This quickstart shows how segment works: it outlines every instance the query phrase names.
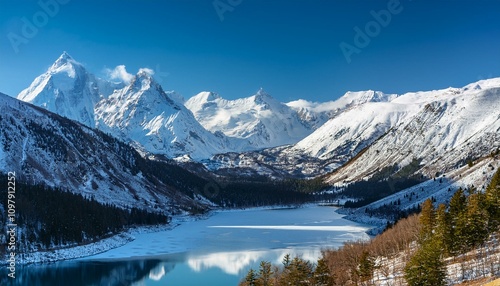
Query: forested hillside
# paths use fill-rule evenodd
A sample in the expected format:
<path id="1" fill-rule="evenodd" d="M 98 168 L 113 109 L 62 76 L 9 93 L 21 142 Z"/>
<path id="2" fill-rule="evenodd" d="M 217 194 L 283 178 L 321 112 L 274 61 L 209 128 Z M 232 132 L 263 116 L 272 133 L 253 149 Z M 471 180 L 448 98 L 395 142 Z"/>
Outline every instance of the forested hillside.
<path id="1" fill-rule="evenodd" d="M 130 226 L 165 224 L 169 222 L 169 218 L 165 214 L 143 210 L 137 208 L 123 209 L 110 204 L 102 204 L 91 198 L 86 198 L 81 195 L 55 188 L 38 185 L 27 185 L 16 181 L 16 192 L 11 201 L 15 202 L 16 215 L 14 221 L 20 229 L 17 247 L 18 253 L 43 250 L 88 243 L 119 232 Z M 1 188 L 0 195 L 4 198 L 0 202 L 0 226 L 3 230 L 7 221 L 7 188 Z M 7 176 L 1 175 L 0 180 L 0 185 L 7 186 Z M 0 236 L 0 243 L 6 246 L 7 238 L 3 232 Z M 1 252 L 7 251 L 7 247 L 1 247 Z"/>
<path id="2" fill-rule="evenodd" d="M 486 189 L 482 191 L 472 188 L 465 190 L 459 189 L 453 196 L 448 206 L 442 204 L 435 206 L 430 198 L 421 205 L 421 213 L 401 220 L 396 224 L 370 241 L 349 242 L 339 249 L 324 251 L 322 257 L 314 264 L 300 257 L 285 257 L 282 266 L 271 266 L 269 262 L 262 262 L 259 270 L 251 270 L 239 285 L 393 285 L 428 286 L 451 285 L 465 281 L 481 279 L 488 281 L 500 277 L 500 169 L 498 169 Z"/>

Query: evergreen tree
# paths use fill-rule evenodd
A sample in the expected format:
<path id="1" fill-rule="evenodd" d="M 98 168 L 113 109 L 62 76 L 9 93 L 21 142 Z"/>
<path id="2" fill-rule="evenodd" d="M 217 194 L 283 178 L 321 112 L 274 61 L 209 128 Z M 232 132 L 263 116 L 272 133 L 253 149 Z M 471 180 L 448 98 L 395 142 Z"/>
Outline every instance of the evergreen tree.
<path id="1" fill-rule="evenodd" d="M 465 232 L 465 222 L 466 198 L 462 189 L 460 188 L 455 192 L 450 201 L 448 215 L 449 213 L 450 231 L 450 242 L 449 249 L 451 254 L 455 254 L 460 253 L 464 251 Z"/>
<path id="2" fill-rule="evenodd" d="M 244 281 L 243 285 L 248 286 L 256 286 L 257 276 L 254 270 L 252 269 L 250 269 L 245 278 L 245 283 Z"/>
<path id="3" fill-rule="evenodd" d="M 261 286 L 269 286 L 274 285 L 270 282 L 273 274 L 271 262 L 261 261 L 259 270 L 258 285 Z"/>
<path id="4" fill-rule="evenodd" d="M 471 194 L 467 199 L 467 206 L 465 220 L 465 227 L 463 233 L 465 237 L 466 244 L 469 249 L 480 245 L 484 243 L 488 236 L 488 215 L 484 201 L 484 195 L 476 192 Z"/>
<path id="5" fill-rule="evenodd" d="M 298 257 L 294 257 L 288 264 L 283 263 L 285 266 L 281 280 L 285 285 L 308 285 L 313 274 L 312 267 L 311 263 Z"/>
<path id="6" fill-rule="evenodd" d="M 361 282 L 365 282 L 370 280 L 373 276 L 373 272 L 375 267 L 375 264 L 372 257 L 371 258 L 368 252 L 369 251 L 364 250 L 361 255 L 359 264 L 358 269 L 358 274 L 361 280 Z"/>
<path id="7" fill-rule="evenodd" d="M 446 285 L 446 271 L 444 262 L 441 258 L 441 252 L 438 245 L 431 240 L 428 240 L 419 248 L 406 265 L 404 270 L 405 272 L 404 276 L 409 286 L 442 286 Z"/>
<path id="8" fill-rule="evenodd" d="M 318 259 L 318 260 L 316 268 L 313 274 L 313 278 L 314 286 L 331 286 L 335 285 L 335 279 L 332 275 L 325 259 L 323 258 Z"/>
<path id="9" fill-rule="evenodd" d="M 446 205 L 440 204 L 436 212 L 436 224 L 434 230 L 434 234 L 436 242 L 446 255 L 450 255 L 450 249 L 452 244 L 451 239 L 451 225 L 449 215 L 446 209 Z"/>
<path id="10" fill-rule="evenodd" d="M 486 187 L 485 194 L 486 206 L 488 213 L 488 228 L 489 232 L 497 231 L 500 225 L 500 168 L 498 168 L 491 181 L 487 188 Z"/>
<path id="11" fill-rule="evenodd" d="M 421 225 L 420 238 L 422 242 L 428 240 L 432 235 L 433 230 L 435 223 L 435 211 L 431 199 L 427 199 L 422 205 L 422 208 L 419 220 Z"/>
<path id="12" fill-rule="evenodd" d="M 287 253 L 283 258 L 282 263 L 284 267 L 284 269 L 287 269 L 290 265 L 292 261 L 290 254 Z"/>

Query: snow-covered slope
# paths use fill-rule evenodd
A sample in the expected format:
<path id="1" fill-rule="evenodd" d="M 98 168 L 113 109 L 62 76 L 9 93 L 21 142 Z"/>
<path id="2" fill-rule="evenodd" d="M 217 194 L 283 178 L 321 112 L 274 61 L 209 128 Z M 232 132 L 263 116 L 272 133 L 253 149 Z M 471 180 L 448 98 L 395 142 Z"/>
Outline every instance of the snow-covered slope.
<path id="1" fill-rule="evenodd" d="M 312 134 L 296 144 L 290 151 L 293 152 L 298 152 L 322 159 L 328 159 L 334 157 L 350 158 L 358 153 L 359 151 L 368 146 L 385 133 L 392 127 L 397 125 L 408 116 L 411 116 L 414 111 L 411 105 L 400 104 L 389 102 L 380 102 L 374 103 L 370 102 L 345 111 L 334 117 L 319 128 Z"/>
<path id="2" fill-rule="evenodd" d="M 472 160 L 485 156 L 500 147 L 500 78 L 476 82 L 461 88 L 450 88 L 436 91 L 412 93 L 405 94 L 391 101 L 393 105 L 411 106 L 412 112 L 396 124 L 385 134 L 375 142 L 354 160 L 329 177 L 328 181 L 335 182 L 342 180 L 354 181 L 369 176 L 381 168 L 397 164 L 403 167 L 415 158 L 421 161 L 422 173 L 430 177 L 434 176 L 436 172 L 446 172 L 464 165 L 467 160 Z"/>
<path id="3" fill-rule="evenodd" d="M 312 128 L 317 129 L 329 120 L 339 114 L 344 110 L 370 102 L 387 102 L 397 97 L 395 94 L 385 94 L 379 91 L 367 90 L 369 91 L 348 92 L 338 99 L 334 101 L 325 102 L 323 103 L 313 102 L 301 99 L 287 103 L 285 104 L 296 111 L 303 122 Z"/>
<path id="4" fill-rule="evenodd" d="M 136 207 L 152 210 L 158 208 L 164 210 L 187 208 L 201 204 L 189 197 L 194 190 L 204 185 L 196 185 L 196 181 L 204 182 L 195 176 L 188 182 L 180 183 L 180 173 L 187 174 L 178 167 L 163 163 L 161 177 L 150 170 L 157 167 L 159 163 L 152 164 L 149 160 L 143 158 L 131 147 L 103 133 L 40 108 L 0 93 L 0 172 L 16 172 L 17 180 L 29 183 L 41 183 L 62 188 L 91 197 L 100 202 L 123 207 Z"/>
<path id="5" fill-rule="evenodd" d="M 163 154 L 174 158 L 188 155 L 195 159 L 209 158 L 216 153 L 230 151 L 230 139 L 220 134 L 214 134 L 203 128 L 183 105 L 172 98 L 170 92 L 165 92 L 159 84 L 155 82 L 151 75 L 144 71 L 140 71 L 134 78 L 128 86 L 120 90 L 116 90 L 113 94 L 97 103 L 95 109 L 97 127 L 127 141 L 131 141 L 137 143 L 150 153 Z"/>
<path id="6" fill-rule="evenodd" d="M 296 112 L 285 104 L 279 102 L 261 89 L 255 95 L 245 98 L 234 100 L 227 100 L 214 93 L 208 92 L 203 92 L 189 99 L 185 104 L 188 109 L 192 111 L 198 121 L 207 129 L 213 132 L 219 131 L 230 137 L 241 138 L 248 142 L 248 146 L 241 146 L 240 150 L 232 150 L 237 152 L 246 149 L 256 149 L 296 143 L 311 133 L 313 129 L 305 125 L 301 120 Z"/>
<path id="7" fill-rule="evenodd" d="M 489 79 L 470 84 L 462 88 L 450 88 L 432 91 L 407 93 L 399 96 L 370 91 L 348 93 L 337 101 L 323 104 L 316 104 L 300 101 L 293 103 L 294 108 L 307 108 L 312 112 L 328 112 L 331 118 L 314 132 L 296 144 L 291 146 L 241 154 L 221 154 L 216 156 L 208 167 L 212 169 L 241 168 L 251 168 L 264 175 L 272 175 L 283 173 L 309 177 L 319 175 L 341 167 L 328 181 L 332 183 L 345 180 L 355 181 L 371 175 L 384 167 L 396 164 L 404 166 L 415 158 L 420 160 L 426 174 L 433 175 L 437 170 L 442 171 L 457 166 L 463 165 L 468 158 L 476 158 L 486 155 L 500 145 L 499 141 L 500 79 Z M 353 158 L 357 159 L 342 167 L 346 163 Z"/>
<path id="8" fill-rule="evenodd" d="M 35 79 L 31 85 L 20 93 L 17 98 L 23 101 L 31 103 L 63 116 L 80 122 L 91 127 L 95 125 L 93 108 L 98 101 L 105 97 L 116 88 L 122 88 L 122 84 L 116 84 L 97 78 L 86 70 L 83 65 L 74 60 L 68 53 L 64 52 L 46 72 Z"/>

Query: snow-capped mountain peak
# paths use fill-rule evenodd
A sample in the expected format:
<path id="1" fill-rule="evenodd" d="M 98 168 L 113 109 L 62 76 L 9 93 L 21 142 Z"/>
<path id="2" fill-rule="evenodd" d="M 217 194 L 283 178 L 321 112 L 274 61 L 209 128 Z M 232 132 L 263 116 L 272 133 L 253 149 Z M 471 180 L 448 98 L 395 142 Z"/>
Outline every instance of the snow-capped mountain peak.
<path id="1" fill-rule="evenodd" d="M 18 99 L 40 106 L 48 110 L 90 126 L 94 126 L 93 105 L 103 96 L 99 90 L 99 86 L 107 86 L 102 80 L 98 79 L 87 71 L 83 65 L 73 59 L 67 52 L 63 52 L 62 54 L 45 73 L 36 78 L 31 85 L 17 96 Z"/>
<path id="2" fill-rule="evenodd" d="M 81 64 L 76 61 L 65 51 L 60 55 L 60 56 L 53 64 L 50 69 L 52 69 L 50 70 L 56 69 L 62 66 L 70 64 L 81 65 Z"/>
<path id="3" fill-rule="evenodd" d="M 127 88 L 133 90 L 137 91 L 140 90 L 147 90 L 151 88 L 154 88 L 160 90 L 161 88 L 159 84 L 153 79 L 152 75 L 151 75 L 144 71 L 139 71 L 132 79 L 129 84 Z"/>
<path id="4" fill-rule="evenodd" d="M 266 92 L 265 92 L 263 88 L 260 88 L 257 92 L 253 97 L 255 102 L 258 103 L 264 103 L 268 101 L 275 101 L 275 99 L 270 95 Z"/>
<path id="5" fill-rule="evenodd" d="M 101 100 L 95 107 L 95 111 L 98 128 L 108 132 L 126 141 L 134 143 L 150 153 L 163 154 L 175 158 L 188 156 L 195 159 L 202 159 L 209 158 L 216 153 L 230 150 L 228 138 L 216 136 L 205 129 L 196 121 L 191 112 L 175 99 L 177 95 L 173 92 L 166 92 L 154 79 L 150 73 L 140 71 L 133 79 L 127 87 L 116 91 L 106 99 Z"/>

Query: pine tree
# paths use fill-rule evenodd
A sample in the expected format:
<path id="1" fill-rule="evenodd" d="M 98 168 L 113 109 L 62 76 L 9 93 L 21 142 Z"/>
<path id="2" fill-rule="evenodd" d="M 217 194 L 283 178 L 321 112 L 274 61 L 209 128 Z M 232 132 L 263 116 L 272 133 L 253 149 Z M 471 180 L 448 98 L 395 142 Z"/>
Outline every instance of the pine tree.
<path id="1" fill-rule="evenodd" d="M 294 257 L 287 265 L 284 263 L 285 267 L 281 279 L 286 285 L 308 285 L 313 273 L 311 263 L 298 257 Z"/>
<path id="2" fill-rule="evenodd" d="M 290 254 L 287 253 L 284 257 L 282 263 L 285 269 L 289 267 L 291 263 L 291 259 Z"/>
<path id="3" fill-rule="evenodd" d="M 272 285 L 271 280 L 273 274 L 271 262 L 261 261 L 259 270 L 258 285 L 261 286 L 270 286 Z"/>
<path id="4" fill-rule="evenodd" d="M 324 258 L 323 258 L 318 259 L 318 260 L 316 268 L 313 274 L 313 285 L 318 286 L 333 286 L 335 283 L 335 279 L 331 273 L 329 268 Z"/>
<path id="5" fill-rule="evenodd" d="M 422 208 L 419 220 L 421 226 L 420 235 L 420 239 L 422 242 L 427 240 L 432 236 L 432 232 L 435 224 L 435 211 L 431 199 L 427 199 L 422 205 Z"/>
<path id="6" fill-rule="evenodd" d="M 250 269 L 245 278 L 245 283 L 244 281 L 243 285 L 248 286 L 256 286 L 257 276 L 254 270 L 252 269 Z"/>
<path id="7" fill-rule="evenodd" d="M 465 222 L 466 198 L 462 189 L 460 187 L 455 193 L 452 197 L 450 201 L 448 215 L 449 213 L 450 231 L 450 242 L 449 249 L 452 254 L 462 253 L 465 249 L 464 250 L 465 240 Z"/>
<path id="8" fill-rule="evenodd" d="M 488 236 L 488 215 L 485 204 L 484 195 L 476 192 L 471 194 L 467 199 L 467 206 L 465 220 L 465 227 L 464 231 L 466 242 L 467 248 L 472 248 L 480 245 L 484 243 Z"/>
<path id="9" fill-rule="evenodd" d="M 437 244 L 432 241 L 432 239 L 427 241 L 419 248 L 406 265 L 404 270 L 405 272 L 404 276 L 409 286 L 442 286 L 446 285 L 446 273 L 444 261 L 441 258 L 441 253 Z"/>
<path id="10" fill-rule="evenodd" d="M 373 272 L 375 267 L 375 264 L 372 257 L 371 258 L 369 254 L 366 250 L 362 252 L 360 259 L 358 270 L 358 274 L 361 280 L 361 282 L 365 282 L 370 280 L 373 276 Z"/>
<path id="11" fill-rule="evenodd" d="M 446 209 L 446 205 L 440 204 L 436 212 L 436 224 L 434 230 L 435 241 L 439 244 L 440 249 L 442 249 L 445 254 L 449 256 L 452 243 L 451 240 L 451 225 L 449 215 Z"/>
<path id="12" fill-rule="evenodd" d="M 485 191 L 486 208 L 487 208 L 489 220 L 488 221 L 488 229 L 490 233 L 498 230 L 500 223 L 500 168 L 498 168 L 491 181 Z"/>

